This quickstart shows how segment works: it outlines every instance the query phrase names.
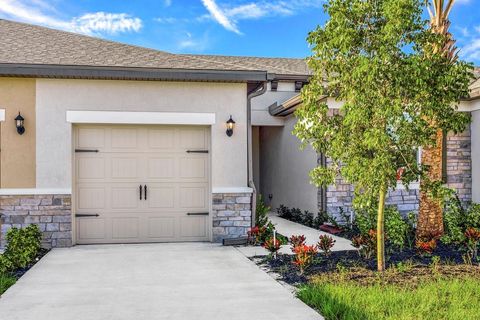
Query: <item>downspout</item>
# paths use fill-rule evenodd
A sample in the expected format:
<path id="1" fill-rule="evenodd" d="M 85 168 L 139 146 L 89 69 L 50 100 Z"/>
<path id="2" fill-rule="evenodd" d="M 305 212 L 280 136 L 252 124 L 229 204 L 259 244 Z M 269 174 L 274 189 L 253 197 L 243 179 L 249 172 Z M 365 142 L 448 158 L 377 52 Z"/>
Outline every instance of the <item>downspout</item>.
<path id="1" fill-rule="evenodd" d="M 251 224 L 252 228 L 255 224 L 256 218 L 256 213 L 257 191 L 253 179 L 253 158 L 252 135 L 251 112 L 251 99 L 259 96 L 265 93 L 267 89 L 267 81 L 262 81 L 247 97 L 247 155 L 248 163 L 247 170 L 248 182 L 248 186 L 253 189 L 252 195 L 251 206 L 252 217 L 251 220 Z"/>

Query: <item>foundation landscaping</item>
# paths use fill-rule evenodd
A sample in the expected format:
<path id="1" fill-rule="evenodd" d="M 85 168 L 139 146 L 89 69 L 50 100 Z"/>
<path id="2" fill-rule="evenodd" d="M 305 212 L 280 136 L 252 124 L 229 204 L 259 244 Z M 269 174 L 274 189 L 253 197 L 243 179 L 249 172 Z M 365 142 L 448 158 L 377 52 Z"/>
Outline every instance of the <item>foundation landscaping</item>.
<path id="1" fill-rule="evenodd" d="M 251 258 L 263 269 L 274 274 L 279 281 L 294 286 L 297 296 L 327 319 L 478 319 L 480 304 L 480 261 L 478 254 L 480 243 L 480 205 L 474 203 L 465 208 L 453 192 L 444 201 L 444 235 L 422 239 L 416 238 L 416 217 L 414 213 L 403 216 L 393 207 L 385 207 L 386 270 L 380 273 L 376 271 L 376 219 L 375 208 L 357 211 L 352 222 L 342 224 L 334 223 L 336 228 L 341 228 L 341 234 L 349 238 L 357 250 L 343 251 L 331 251 L 335 241 L 330 235 L 321 235 L 316 245 L 307 245 L 304 235 L 291 236 L 288 240 L 292 254 L 282 254 L 278 252 L 281 243 L 273 244 L 272 230 L 261 225 L 253 228 L 249 234 L 251 243 L 263 245 L 271 253 L 267 256 Z M 279 216 L 312 227 L 309 213 L 281 206 L 277 211 Z M 263 210 L 258 221 L 270 225 Z M 326 217 L 321 212 L 315 217 Z"/>
<path id="2" fill-rule="evenodd" d="M 0 296 L 49 251 L 41 247 L 42 234 L 37 225 L 30 225 L 22 228 L 14 227 L 9 229 L 6 235 L 6 242 L 7 244 L 4 251 L 0 256 Z"/>

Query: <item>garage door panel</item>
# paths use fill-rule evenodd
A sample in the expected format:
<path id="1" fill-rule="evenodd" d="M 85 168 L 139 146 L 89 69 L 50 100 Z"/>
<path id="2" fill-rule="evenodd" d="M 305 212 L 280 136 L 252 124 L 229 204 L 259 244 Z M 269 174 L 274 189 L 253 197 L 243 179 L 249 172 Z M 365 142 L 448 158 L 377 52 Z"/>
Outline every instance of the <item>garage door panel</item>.
<path id="1" fill-rule="evenodd" d="M 139 139 L 138 137 L 139 133 L 139 129 L 133 128 L 115 128 L 111 130 L 111 145 L 112 149 L 135 149 L 139 148 Z"/>
<path id="2" fill-rule="evenodd" d="M 192 209 L 190 208 L 207 209 L 206 196 L 207 190 L 207 186 L 197 186 L 195 187 L 179 187 L 180 198 L 180 202 L 179 206 L 182 208 L 187 208 Z"/>
<path id="3" fill-rule="evenodd" d="M 140 218 L 136 217 L 116 217 L 111 219 L 112 220 L 111 224 L 112 228 L 112 239 L 116 240 L 127 239 L 138 239 L 140 236 Z"/>
<path id="4" fill-rule="evenodd" d="M 139 188 L 135 186 L 128 187 L 111 187 L 111 208 L 116 209 L 136 209 L 140 208 Z"/>
<path id="5" fill-rule="evenodd" d="M 199 213 L 210 212 L 209 196 L 210 192 L 209 179 L 209 153 L 187 153 L 187 150 L 209 150 L 209 129 L 200 127 L 172 126 L 136 126 L 94 125 L 76 127 L 75 148 L 94 148 L 100 151 L 95 153 L 75 153 L 75 208 L 77 214 L 98 214 L 98 217 L 78 217 L 76 221 L 77 243 L 81 244 L 100 243 L 124 243 L 180 241 L 209 241 L 209 215 L 189 216 L 188 212 Z M 143 187 L 141 200 L 139 186 Z M 147 186 L 147 199 L 145 199 L 145 186 Z"/>
<path id="6" fill-rule="evenodd" d="M 148 180 L 155 179 L 167 179 L 175 177 L 175 157 L 171 156 L 172 157 L 150 157 L 148 160 Z"/>
<path id="7" fill-rule="evenodd" d="M 207 142 L 206 129 L 202 128 L 190 128 L 188 129 L 184 129 L 180 130 L 178 135 L 179 137 L 179 147 L 183 149 L 207 149 Z"/>
<path id="8" fill-rule="evenodd" d="M 77 239 L 82 243 L 86 243 L 94 241 L 98 241 L 105 240 L 106 230 L 105 219 L 101 218 L 88 218 L 84 217 L 77 219 L 76 225 L 77 229 L 76 231 L 77 233 Z"/>
<path id="9" fill-rule="evenodd" d="M 180 159 L 179 164 L 180 168 L 179 177 L 185 179 L 196 179 L 205 180 L 207 179 L 208 161 L 207 157 L 184 157 Z"/>
<path id="10" fill-rule="evenodd" d="M 148 218 L 147 223 L 148 227 L 148 238 L 152 239 L 153 238 L 162 238 L 175 239 L 176 235 L 176 225 L 175 221 L 178 220 L 174 217 L 152 217 Z"/>
<path id="11" fill-rule="evenodd" d="M 148 208 L 174 208 L 175 206 L 176 195 L 175 194 L 175 189 L 173 186 L 169 186 L 165 185 L 166 186 L 149 186 L 148 191 L 147 204 Z"/>
<path id="12" fill-rule="evenodd" d="M 151 149 L 173 150 L 175 147 L 175 128 L 164 128 L 162 129 L 148 129 L 148 147 Z"/>
<path id="13" fill-rule="evenodd" d="M 105 187 L 80 186 L 77 189 L 77 208 L 81 210 L 84 209 L 96 209 L 100 210 L 106 208 L 106 204 L 105 201 L 107 192 Z"/>
<path id="14" fill-rule="evenodd" d="M 76 175 L 79 180 L 86 179 L 102 179 L 106 178 L 105 165 L 105 159 L 100 157 L 82 156 L 84 157 L 78 157 L 76 161 L 77 163 L 77 170 Z"/>
<path id="15" fill-rule="evenodd" d="M 203 216 L 185 216 L 180 218 L 180 237 L 188 239 L 199 238 L 203 238 L 207 237 L 207 230 L 206 226 L 207 222 L 207 218 Z"/>
<path id="16" fill-rule="evenodd" d="M 77 139 L 76 143 L 76 147 L 80 149 L 100 149 L 104 148 L 105 144 L 105 129 L 101 128 L 79 128 L 77 132 L 76 139 Z"/>
<path id="17" fill-rule="evenodd" d="M 141 161 L 138 157 L 132 156 L 128 157 L 124 157 L 112 156 L 111 161 L 111 179 L 140 179 Z"/>

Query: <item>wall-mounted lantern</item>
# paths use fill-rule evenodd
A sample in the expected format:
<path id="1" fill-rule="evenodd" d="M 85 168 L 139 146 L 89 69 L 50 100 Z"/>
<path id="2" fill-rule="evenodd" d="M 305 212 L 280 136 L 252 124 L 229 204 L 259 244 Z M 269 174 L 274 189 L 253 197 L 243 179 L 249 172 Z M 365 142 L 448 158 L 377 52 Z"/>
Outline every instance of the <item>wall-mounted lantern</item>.
<path id="1" fill-rule="evenodd" d="M 17 133 L 20 135 L 24 134 L 25 130 L 24 123 L 24 119 L 19 112 L 18 116 L 15 119 L 16 126 L 17 130 Z"/>
<path id="2" fill-rule="evenodd" d="M 235 121 L 233 120 L 231 115 L 230 114 L 230 119 L 226 122 L 227 128 L 226 133 L 228 137 L 231 137 L 233 134 L 233 130 L 235 125 Z"/>

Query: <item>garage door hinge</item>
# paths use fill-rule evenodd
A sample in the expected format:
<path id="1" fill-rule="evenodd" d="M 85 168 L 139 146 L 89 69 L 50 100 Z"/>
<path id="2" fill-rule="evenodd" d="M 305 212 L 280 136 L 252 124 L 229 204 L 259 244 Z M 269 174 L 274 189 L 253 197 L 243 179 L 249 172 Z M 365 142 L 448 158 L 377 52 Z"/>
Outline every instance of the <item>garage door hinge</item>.
<path id="1" fill-rule="evenodd" d="M 188 150 L 185 152 L 190 153 L 209 153 L 209 151 L 207 150 Z"/>

